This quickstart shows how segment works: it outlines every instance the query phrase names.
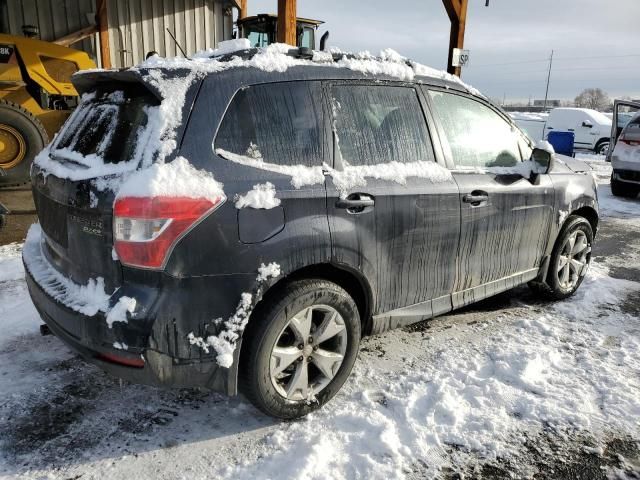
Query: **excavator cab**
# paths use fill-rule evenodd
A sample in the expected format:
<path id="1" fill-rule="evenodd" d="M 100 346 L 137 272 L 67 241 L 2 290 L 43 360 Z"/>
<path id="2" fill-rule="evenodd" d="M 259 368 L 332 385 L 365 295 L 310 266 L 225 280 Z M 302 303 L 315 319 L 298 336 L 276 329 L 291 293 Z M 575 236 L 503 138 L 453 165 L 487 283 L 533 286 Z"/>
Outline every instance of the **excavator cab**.
<path id="1" fill-rule="evenodd" d="M 247 17 L 238 21 L 239 37 L 249 39 L 252 47 L 263 47 L 276 42 L 277 36 L 277 16 L 273 14 L 258 14 L 258 15 Z M 316 49 L 315 33 L 319 26 L 325 22 L 322 21 L 304 18 L 297 18 L 297 47 L 303 47 L 312 49 Z"/>

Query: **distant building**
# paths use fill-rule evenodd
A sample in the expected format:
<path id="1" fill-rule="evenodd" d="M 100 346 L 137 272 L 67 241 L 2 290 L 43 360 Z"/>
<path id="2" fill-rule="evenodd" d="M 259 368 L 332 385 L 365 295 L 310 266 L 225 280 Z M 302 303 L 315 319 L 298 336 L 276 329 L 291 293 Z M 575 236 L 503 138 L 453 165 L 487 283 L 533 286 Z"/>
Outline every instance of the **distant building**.
<path id="1" fill-rule="evenodd" d="M 548 108 L 560 107 L 561 105 L 561 101 L 559 100 L 547 100 L 546 104 Z M 546 101 L 542 100 L 534 100 L 533 102 L 533 106 L 538 107 L 543 107 Z"/>

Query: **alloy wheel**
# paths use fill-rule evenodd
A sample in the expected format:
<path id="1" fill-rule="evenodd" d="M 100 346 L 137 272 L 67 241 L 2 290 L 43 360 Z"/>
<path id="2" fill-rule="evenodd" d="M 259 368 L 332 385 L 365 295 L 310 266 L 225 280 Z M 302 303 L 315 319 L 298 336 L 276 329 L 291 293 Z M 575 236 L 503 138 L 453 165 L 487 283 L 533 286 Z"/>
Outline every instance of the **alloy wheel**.
<path id="1" fill-rule="evenodd" d="M 12 168 L 22 161 L 26 154 L 26 143 L 24 138 L 20 132 L 14 128 L 8 125 L 0 123 L 0 167 L 7 169 Z"/>
<path id="2" fill-rule="evenodd" d="M 292 316 L 278 337 L 272 349 L 270 361 L 270 375 L 273 386 L 282 397 L 292 401 L 310 401 L 330 383 L 338 372 L 346 354 L 347 344 L 347 331 L 344 320 L 337 310 L 327 305 L 314 305 L 304 309 Z"/>
<path id="3" fill-rule="evenodd" d="M 561 252 L 558 258 L 557 269 L 557 277 L 559 286 L 566 291 L 573 289 L 578 283 L 581 277 L 585 275 L 589 264 L 591 250 L 591 246 L 585 233 L 580 230 L 574 230 L 567 238 L 562 247 Z"/>

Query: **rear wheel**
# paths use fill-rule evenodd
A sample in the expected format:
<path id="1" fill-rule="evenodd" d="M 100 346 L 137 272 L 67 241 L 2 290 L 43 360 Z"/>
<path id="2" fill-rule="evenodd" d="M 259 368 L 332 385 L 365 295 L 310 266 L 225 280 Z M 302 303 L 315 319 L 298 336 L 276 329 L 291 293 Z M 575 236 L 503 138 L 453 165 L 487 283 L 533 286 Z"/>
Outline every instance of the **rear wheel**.
<path id="1" fill-rule="evenodd" d="M 16 104 L 0 99 L 0 166 L 7 175 L 0 176 L 0 185 L 16 185 L 28 182 L 30 167 L 35 155 L 42 150 L 49 141 L 45 130 L 40 121 L 28 111 Z"/>
<path id="2" fill-rule="evenodd" d="M 587 272 L 590 263 L 593 240 L 593 231 L 590 223 L 583 217 L 572 215 L 566 221 L 559 235 L 551 255 L 547 276 L 544 283 L 533 282 L 529 284 L 534 291 L 552 299 L 558 300 L 566 298 L 574 294 L 582 283 Z"/>
<path id="3" fill-rule="evenodd" d="M 611 190 L 613 195 L 616 196 L 630 198 L 635 198 L 640 192 L 640 187 L 638 186 L 617 180 L 612 175 L 611 180 Z"/>
<path id="4" fill-rule="evenodd" d="M 240 371 L 240 387 L 254 405 L 267 414 L 278 418 L 289 419 L 300 417 L 320 407 L 332 398 L 348 378 L 356 358 L 361 334 L 359 314 L 355 303 L 345 290 L 329 281 L 312 279 L 293 282 L 285 286 L 275 298 L 266 301 L 265 305 L 254 312 L 252 327 L 245 333 Z"/>

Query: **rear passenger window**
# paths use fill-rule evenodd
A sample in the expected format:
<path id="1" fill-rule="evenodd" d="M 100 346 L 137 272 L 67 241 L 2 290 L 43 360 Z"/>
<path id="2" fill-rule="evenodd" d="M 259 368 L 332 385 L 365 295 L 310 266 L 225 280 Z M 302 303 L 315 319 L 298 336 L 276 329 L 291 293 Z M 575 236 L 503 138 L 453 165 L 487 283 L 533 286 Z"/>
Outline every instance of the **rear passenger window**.
<path id="1" fill-rule="evenodd" d="M 319 82 L 287 82 L 252 86 L 238 91 L 234 97 L 224 117 L 215 142 L 215 147 L 235 154 L 261 159 L 266 162 L 282 165 L 299 165 L 314 166 L 322 164 L 321 107 L 321 88 Z"/>
<path id="2" fill-rule="evenodd" d="M 332 85 L 332 106 L 334 117 L 334 126 L 337 137 L 337 146 L 344 162 L 355 166 L 380 164 L 394 161 L 404 163 L 420 161 L 434 161 L 433 149 L 423 113 L 415 89 L 406 87 L 358 85 Z"/>
<path id="3" fill-rule="evenodd" d="M 491 109 L 477 101 L 458 95 L 433 91 L 429 91 L 437 115 L 444 129 L 456 167 L 508 167 L 515 166 L 521 159 L 517 134 L 508 122 Z"/>

